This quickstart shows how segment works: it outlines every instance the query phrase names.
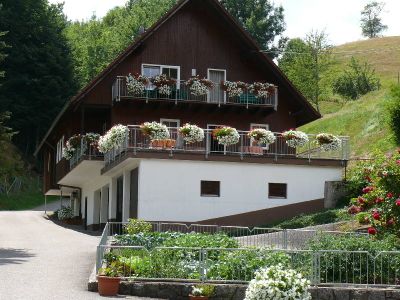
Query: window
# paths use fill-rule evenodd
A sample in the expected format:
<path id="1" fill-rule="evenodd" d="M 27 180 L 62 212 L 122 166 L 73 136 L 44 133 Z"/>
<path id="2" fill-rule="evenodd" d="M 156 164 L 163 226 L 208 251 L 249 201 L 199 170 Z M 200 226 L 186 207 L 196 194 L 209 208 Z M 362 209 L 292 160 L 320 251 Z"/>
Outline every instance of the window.
<path id="1" fill-rule="evenodd" d="M 179 88 L 180 72 L 180 67 L 178 66 L 155 65 L 152 64 L 143 64 L 142 67 L 142 75 L 144 75 L 147 77 L 153 77 L 157 75 L 164 74 L 176 80 L 177 80 L 177 88 Z M 149 87 L 150 89 L 154 89 L 154 85 L 150 85 Z"/>
<path id="2" fill-rule="evenodd" d="M 285 183 L 269 183 L 268 186 L 268 197 L 271 198 L 282 198 L 286 199 L 287 197 L 287 184 Z"/>
<path id="3" fill-rule="evenodd" d="M 202 179 L 201 184 L 201 196 L 204 197 L 220 197 L 220 181 L 203 181 Z"/>
<path id="4" fill-rule="evenodd" d="M 57 145 L 56 162 L 57 164 L 63 157 L 64 140 L 64 135 L 58 142 Z"/>

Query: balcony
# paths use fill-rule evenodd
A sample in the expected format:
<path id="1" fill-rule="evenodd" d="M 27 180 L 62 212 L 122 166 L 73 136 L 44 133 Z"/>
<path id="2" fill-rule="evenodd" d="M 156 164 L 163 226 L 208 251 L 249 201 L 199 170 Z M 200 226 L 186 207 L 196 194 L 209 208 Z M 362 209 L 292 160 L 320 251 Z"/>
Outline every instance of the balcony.
<path id="1" fill-rule="evenodd" d="M 158 90 L 154 89 L 149 85 L 143 93 L 136 95 L 130 94 L 127 88 L 126 81 L 126 77 L 122 76 L 118 76 L 115 80 L 112 86 L 112 97 L 113 103 L 118 102 L 124 99 L 141 99 L 147 101 L 166 101 L 175 102 L 176 105 L 180 102 L 193 103 L 204 103 L 221 106 L 222 105 L 235 105 L 244 106 L 248 108 L 252 106 L 257 107 L 264 107 L 277 109 L 278 101 L 278 88 L 274 86 L 275 93 L 271 94 L 266 97 L 256 97 L 254 94 L 247 92 L 235 97 L 228 97 L 227 93 L 222 90 L 220 83 L 214 83 L 214 87 L 204 96 L 196 96 L 192 94 L 190 88 L 185 84 L 185 80 L 178 81 L 176 88 L 173 89 L 170 95 L 159 94 Z"/>
<path id="2" fill-rule="evenodd" d="M 305 146 L 296 148 L 289 147 L 280 133 L 275 133 L 276 141 L 272 144 L 268 146 L 256 145 L 252 139 L 248 136 L 248 131 L 238 131 L 240 135 L 240 139 L 238 143 L 234 145 L 226 146 L 221 145 L 212 137 L 212 130 L 205 129 L 205 139 L 201 142 L 189 144 L 185 143 L 179 134 L 177 128 L 169 128 L 170 134 L 170 139 L 161 141 L 151 141 L 148 136 L 144 135 L 139 126 L 128 126 L 129 130 L 129 134 L 123 146 L 114 149 L 104 155 L 106 170 L 110 169 L 125 158 L 130 157 L 167 158 L 209 160 L 242 161 L 261 163 L 265 162 L 276 163 L 309 164 L 314 163 L 322 165 L 343 165 L 348 160 L 349 154 L 349 138 L 343 136 L 339 137 L 341 141 L 339 149 L 332 151 L 325 151 L 315 143 L 315 135 L 308 135 L 309 141 Z"/>

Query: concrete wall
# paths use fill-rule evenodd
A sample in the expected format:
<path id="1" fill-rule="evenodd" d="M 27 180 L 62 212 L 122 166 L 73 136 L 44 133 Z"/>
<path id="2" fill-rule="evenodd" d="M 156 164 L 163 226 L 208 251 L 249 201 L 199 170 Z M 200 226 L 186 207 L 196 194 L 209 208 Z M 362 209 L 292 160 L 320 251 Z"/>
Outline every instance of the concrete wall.
<path id="1" fill-rule="evenodd" d="M 337 181 L 341 179 L 342 171 L 340 167 L 330 167 L 236 163 L 228 162 L 212 162 L 144 159 L 140 162 L 139 171 L 139 218 L 151 220 L 178 221 L 194 222 L 203 220 L 280 206 L 312 200 L 324 198 L 325 181 Z M 200 180 L 213 180 L 220 181 L 220 197 L 200 197 Z M 287 199 L 268 198 L 268 182 L 273 183 L 287 183 Z"/>

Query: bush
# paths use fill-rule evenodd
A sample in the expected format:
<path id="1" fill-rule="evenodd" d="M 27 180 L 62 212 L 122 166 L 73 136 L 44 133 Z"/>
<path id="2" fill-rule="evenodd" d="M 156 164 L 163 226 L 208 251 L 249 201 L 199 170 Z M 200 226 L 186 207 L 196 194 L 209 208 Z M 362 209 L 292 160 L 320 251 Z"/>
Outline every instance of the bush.
<path id="1" fill-rule="evenodd" d="M 391 94 L 392 100 L 389 105 L 388 107 L 389 117 L 389 124 L 394 134 L 397 144 L 400 145 L 400 86 L 396 86 L 391 89 Z"/>
<path id="2" fill-rule="evenodd" d="M 63 206 L 58 210 L 57 211 L 57 216 L 59 220 L 64 220 L 73 218 L 74 216 L 72 208 L 69 206 Z"/>
<path id="3" fill-rule="evenodd" d="M 311 295 L 308 291 L 311 283 L 299 273 L 294 270 L 285 268 L 281 265 L 276 265 L 257 271 L 254 279 L 250 281 L 249 285 L 246 291 L 245 300 L 267 300 L 271 299 L 276 300 L 284 299 L 293 300 L 311 300 Z"/>
<path id="4" fill-rule="evenodd" d="M 180 235 L 175 238 L 167 239 L 163 244 L 164 246 L 169 247 L 186 247 L 209 248 L 238 248 L 239 244 L 237 240 L 228 236 L 225 234 L 218 234 L 196 233 L 192 233 L 184 234 Z"/>
<path id="5" fill-rule="evenodd" d="M 165 232 L 161 233 L 157 232 L 141 232 L 136 234 L 131 234 L 119 235 L 115 236 L 115 241 L 116 245 L 123 246 L 142 246 L 147 249 L 151 249 L 158 246 L 162 246 L 165 241 L 169 240 L 173 240 L 182 235 L 184 233 L 172 232 Z"/>
<path id="6" fill-rule="evenodd" d="M 367 93 L 371 91 L 376 90 L 380 88 L 380 82 L 379 78 L 375 74 L 375 70 L 371 69 L 371 65 L 367 63 L 362 64 L 356 59 L 352 57 L 347 69 L 333 82 L 333 92 L 339 94 L 345 98 L 354 100 Z"/>
<path id="7" fill-rule="evenodd" d="M 150 223 L 143 220 L 135 219 L 129 219 L 128 224 L 125 225 L 125 229 L 128 234 L 134 235 L 134 234 L 150 232 L 152 231 L 152 226 Z"/>

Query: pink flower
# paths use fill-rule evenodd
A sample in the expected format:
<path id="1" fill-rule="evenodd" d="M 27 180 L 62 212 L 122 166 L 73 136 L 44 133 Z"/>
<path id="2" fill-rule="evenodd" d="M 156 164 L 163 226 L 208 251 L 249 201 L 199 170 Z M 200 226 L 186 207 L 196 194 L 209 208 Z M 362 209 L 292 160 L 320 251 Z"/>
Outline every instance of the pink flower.
<path id="1" fill-rule="evenodd" d="M 376 212 L 375 212 L 372 214 L 372 217 L 376 220 L 380 220 L 380 216 L 381 218 L 380 213 Z"/>
<path id="2" fill-rule="evenodd" d="M 359 211 L 360 213 L 360 208 L 357 206 L 353 205 L 349 207 L 348 211 L 351 215 L 352 213 L 353 215 L 358 213 Z"/>
<path id="3" fill-rule="evenodd" d="M 363 188 L 362 192 L 365 194 L 370 192 L 374 190 L 374 187 L 372 186 L 368 186 L 364 188 Z"/>
<path id="4" fill-rule="evenodd" d="M 378 204 L 384 202 L 384 199 L 382 197 L 378 197 L 375 199 L 375 203 Z"/>
<path id="5" fill-rule="evenodd" d="M 394 220 L 392 219 L 388 219 L 390 220 L 387 220 L 386 224 L 387 226 L 391 226 L 394 225 Z"/>
<path id="6" fill-rule="evenodd" d="M 372 227 L 369 227 L 368 230 L 368 234 L 373 235 L 375 235 L 377 232 L 376 228 Z"/>
<path id="7" fill-rule="evenodd" d="M 395 203 L 396 206 L 400 206 L 400 198 L 396 200 Z"/>
<path id="8" fill-rule="evenodd" d="M 366 199 L 360 196 L 360 198 L 359 196 L 357 200 L 360 205 L 362 205 L 366 203 Z"/>
<path id="9" fill-rule="evenodd" d="M 399 165 L 400 165 L 400 159 L 398 160 L 396 160 L 396 164 Z"/>
<path id="10" fill-rule="evenodd" d="M 394 196 L 394 194 L 390 192 L 388 193 L 387 193 L 386 197 L 389 198 L 393 198 Z"/>

